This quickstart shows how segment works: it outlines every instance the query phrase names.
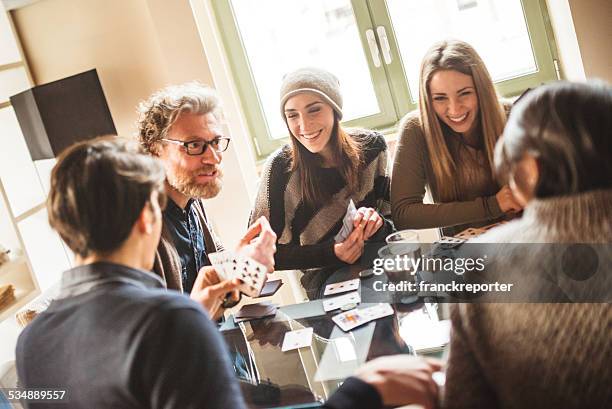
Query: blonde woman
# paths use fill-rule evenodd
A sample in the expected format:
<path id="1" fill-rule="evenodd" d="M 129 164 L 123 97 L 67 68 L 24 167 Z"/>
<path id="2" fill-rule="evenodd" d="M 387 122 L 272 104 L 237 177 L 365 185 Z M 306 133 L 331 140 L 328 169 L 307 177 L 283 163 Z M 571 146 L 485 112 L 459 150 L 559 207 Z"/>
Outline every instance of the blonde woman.
<path id="1" fill-rule="evenodd" d="M 394 163 L 391 186 L 391 199 L 393 219 L 397 229 L 444 228 L 444 235 L 453 235 L 468 227 L 482 226 L 503 219 L 506 215 L 522 210 L 508 187 L 497 184 L 492 166 L 495 144 L 504 127 L 509 106 L 500 102 L 489 74 L 481 58 L 469 44 L 461 41 L 450 40 L 437 43 L 427 52 L 421 65 L 419 96 L 419 110 L 408 114 L 402 121 L 399 128 L 400 136 Z M 423 203 L 426 186 L 431 193 L 434 204 Z"/>

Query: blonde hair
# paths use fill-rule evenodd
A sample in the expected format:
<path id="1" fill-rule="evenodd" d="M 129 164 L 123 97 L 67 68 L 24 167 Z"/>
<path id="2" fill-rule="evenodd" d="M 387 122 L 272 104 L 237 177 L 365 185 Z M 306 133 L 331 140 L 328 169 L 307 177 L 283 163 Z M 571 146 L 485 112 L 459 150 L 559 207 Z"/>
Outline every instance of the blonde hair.
<path id="1" fill-rule="evenodd" d="M 495 173 L 493 168 L 495 144 L 502 132 L 506 121 L 506 116 L 503 107 L 500 103 L 490 75 L 484 63 L 473 47 L 466 43 L 458 40 L 447 40 L 434 44 L 427 52 L 422 62 L 420 72 L 419 97 L 420 117 L 428 149 L 430 154 L 434 176 L 440 200 L 444 202 L 455 201 L 458 196 L 457 187 L 454 176 L 457 166 L 452 157 L 446 144 L 441 125 L 432 105 L 432 101 L 429 87 L 432 76 L 439 70 L 453 70 L 472 77 L 478 99 L 480 127 L 482 131 L 483 143 L 488 161 L 488 170 L 495 180 Z"/>
<path id="2" fill-rule="evenodd" d="M 165 138 L 169 130 L 183 112 L 200 115 L 211 113 L 219 120 L 221 114 L 220 103 L 215 90 L 196 81 L 178 85 L 174 85 L 161 89 L 150 96 L 148 100 L 141 102 L 138 107 L 139 118 L 137 122 L 138 132 L 138 138 L 145 151 L 149 153 L 155 153 L 156 145 L 161 139 Z"/>

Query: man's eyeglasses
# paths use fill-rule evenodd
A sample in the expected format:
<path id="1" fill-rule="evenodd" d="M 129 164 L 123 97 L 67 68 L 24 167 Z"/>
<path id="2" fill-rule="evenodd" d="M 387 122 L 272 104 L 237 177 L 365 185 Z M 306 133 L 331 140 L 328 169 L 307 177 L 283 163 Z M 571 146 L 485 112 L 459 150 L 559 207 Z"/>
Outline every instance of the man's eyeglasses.
<path id="1" fill-rule="evenodd" d="M 228 148 L 230 141 L 230 137 L 217 137 L 210 141 L 199 140 L 189 141 L 181 141 L 163 138 L 160 140 L 182 146 L 185 148 L 187 154 L 191 156 L 195 156 L 203 154 L 206 150 L 209 144 L 213 150 L 218 153 L 224 152 Z"/>

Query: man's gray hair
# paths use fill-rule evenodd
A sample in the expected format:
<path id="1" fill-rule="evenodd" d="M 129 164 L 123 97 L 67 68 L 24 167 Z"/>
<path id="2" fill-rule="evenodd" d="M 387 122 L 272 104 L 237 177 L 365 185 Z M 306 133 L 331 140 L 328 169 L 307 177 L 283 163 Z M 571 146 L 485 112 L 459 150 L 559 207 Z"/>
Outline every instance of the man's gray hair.
<path id="1" fill-rule="evenodd" d="M 139 117 L 137 124 L 139 141 L 145 150 L 150 153 L 156 153 L 155 146 L 159 140 L 166 137 L 168 131 L 182 112 L 202 115 L 213 113 L 219 120 L 221 112 L 219 100 L 215 90 L 198 82 L 190 82 L 180 85 L 172 85 L 155 92 L 148 100 L 140 103 L 138 107 Z"/>

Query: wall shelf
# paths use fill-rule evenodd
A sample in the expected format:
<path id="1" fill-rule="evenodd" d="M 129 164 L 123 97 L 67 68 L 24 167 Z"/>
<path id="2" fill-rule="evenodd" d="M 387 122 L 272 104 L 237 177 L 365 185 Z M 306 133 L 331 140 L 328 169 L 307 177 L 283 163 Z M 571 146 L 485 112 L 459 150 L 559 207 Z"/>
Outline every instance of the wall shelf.
<path id="1" fill-rule="evenodd" d="M 39 292 L 35 284 L 32 280 L 32 276 L 25 257 L 21 256 L 0 266 L 0 286 L 8 284 L 12 284 L 15 289 L 15 294 L 16 300 L 12 302 L 9 306 L 0 311 L 0 321 L 7 319 L 20 308 L 25 305 L 37 296 Z"/>

